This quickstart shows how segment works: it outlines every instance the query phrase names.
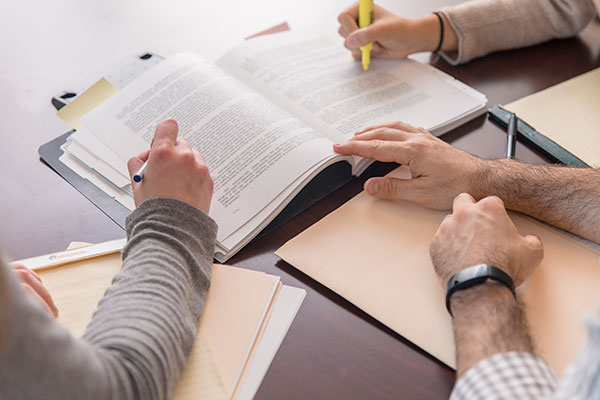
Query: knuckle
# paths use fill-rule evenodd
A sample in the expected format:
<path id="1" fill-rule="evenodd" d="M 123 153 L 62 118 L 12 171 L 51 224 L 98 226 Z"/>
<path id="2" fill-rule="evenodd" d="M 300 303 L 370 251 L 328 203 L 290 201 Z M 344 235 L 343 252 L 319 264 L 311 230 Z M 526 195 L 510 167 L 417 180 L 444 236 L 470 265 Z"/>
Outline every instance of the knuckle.
<path id="1" fill-rule="evenodd" d="M 456 206 L 454 211 L 452 215 L 456 217 L 458 219 L 462 219 L 466 218 L 469 214 L 469 208 L 464 205 L 458 205 L 460 206 Z"/>
<path id="2" fill-rule="evenodd" d="M 166 144 L 161 144 L 153 149 L 153 153 L 157 159 L 162 160 L 166 159 L 170 157 L 172 153 L 172 147 Z"/>
<path id="3" fill-rule="evenodd" d="M 199 175 L 207 179 L 213 180 L 212 179 L 210 175 L 209 170 L 207 165 L 203 163 L 197 163 L 197 171 Z"/>
<path id="4" fill-rule="evenodd" d="M 187 164 L 185 165 L 194 165 L 196 161 L 195 156 L 191 150 L 191 149 L 181 153 L 180 157 L 183 162 Z"/>
<path id="5" fill-rule="evenodd" d="M 373 153 L 374 152 L 377 151 L 382 145 L 382 141 L 379 139 L 374 139 L 369 141 L 369 147 Z"/>
<path id="6" fill-rule="evenodd" d="M 489 196 L 479 201 L 481 205 L 481 207 L 485 210 L 489 210 L 489 211 L 502 209 L 504 208 L 504 204 L 502 200 L 498 197 L 496 196 Z"/>
<path id="7" fill-rule="evenodd" d="M 392 196 L 396 194 L 396 187 L 395 182 L 391 179 L 384 179 L 380 182 L 381 186 L 381 191 L 383 195 L 388 196 Z"/>
<path id="8" fill-rule="evenodd" d="M 420 154 L 424 152 L 425 152 L 429 145 L 430 144 L 426 141 L 420 139 L 420 138 L 416 138 L 414 139 L 409 141 L 408 143 L 410 150 L 414 153 Z"/>

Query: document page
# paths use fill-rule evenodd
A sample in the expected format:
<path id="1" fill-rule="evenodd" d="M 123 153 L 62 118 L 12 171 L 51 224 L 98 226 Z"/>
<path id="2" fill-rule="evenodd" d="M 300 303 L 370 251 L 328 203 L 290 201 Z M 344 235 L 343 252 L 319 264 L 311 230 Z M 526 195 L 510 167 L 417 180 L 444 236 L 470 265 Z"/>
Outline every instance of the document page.
<path id="1" fill-rule="evenodd" d="M 374 60 L 368 71 L 363 71 L 361 63 L 353 59 L 338 35 L 301 32 L 286 32 L 257 38 L 244 42 L 222 57 L 216 64 L 284 107 L 291 113 L 318 131 L 325 132 L 333 142 L 344 141 L 351 137 L 356 131 L 372 125 L 399 120 L 431 130 L 439 128 L 460 117 L 484 109 L 486 101 L 484 96 L 473 96 L 474 89 L 457 87 L 453 78 L 430 66 L 410 60 Z M 439 135 L 444 132 L 436 130 Z"/>
<path id="2" fill-rule="evenodd" d="M 256 214 L 303 173 L 324 159 L 334 156 L 330 140 L 211 63 L 194 54 L 184 53 L 167 59 L 149 71 L 81 119 L 83 124 L 124 161 L 148 148 L 158 122 L 169 117 L 175 118 L 179 125 L 179 136 L 187 139 L 191 146 L 200 150 L 210 170 L 214 183 L 214 195 L 210 213 L 219 225 L 218 241 L 222 241 Z"/>

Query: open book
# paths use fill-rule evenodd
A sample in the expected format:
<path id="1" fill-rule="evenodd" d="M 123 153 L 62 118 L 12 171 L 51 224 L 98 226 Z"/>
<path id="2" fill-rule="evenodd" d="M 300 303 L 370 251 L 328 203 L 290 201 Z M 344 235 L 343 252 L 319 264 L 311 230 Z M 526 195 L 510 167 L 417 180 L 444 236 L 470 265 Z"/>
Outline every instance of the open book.
<path id="1" fill-rule="evenodd" d="M 360 63 L 353 61 L 339 37 L 315 33 L 287 32 L 245 41 L 214 63 L 190 53 L 178 54 L 163 61 L 142 75 L 82 118 L 83 128 L 72 135 L 65 150 L 86 164 L 95 163 L 96 170 L 126 197 L 131 195 L 126 165 L 128 159 L 148 148 L 158 122 L 170 116 L 179 122 L 179 134 L 202 152 L 214 181 L 214 195 L 210 213 L 219 225 L 215 258 L 223 263 L 260 232 L 311 179 L 331 165 L 340 162 L 350 163 L 352 175 L 360 175 L 373 160 L 341 156 L 333 152 L 333 144 L 347 140 L 358 130 L 374 124 L 399 120 L 425 128 L 439 135 L 485 112 L 487 100 L 485 96 L 433 67 L 410 60 L 396 61 L 376 60 L 367 72 L 362 71 Z M 132 208 L 132 201 L 119 200 Z"/>

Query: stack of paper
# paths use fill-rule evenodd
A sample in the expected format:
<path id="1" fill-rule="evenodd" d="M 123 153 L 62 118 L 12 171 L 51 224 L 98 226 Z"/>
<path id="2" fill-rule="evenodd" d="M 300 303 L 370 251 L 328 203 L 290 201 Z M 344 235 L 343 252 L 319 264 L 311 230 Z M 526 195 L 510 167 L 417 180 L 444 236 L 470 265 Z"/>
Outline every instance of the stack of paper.
<path id="1" fill-rule="evenodd" d="M 251 399 L 262 381 L 305 296 L 304 290 L 282 285 L 278 277 L 259 272 L 222 265 L 213 265 L 211 284 L 195 344 L 180 382 L 174 399 Z M 19 261 L 27 266 L 37 270 L 53 297 L 60 312 L 58 322 L 66 327 L 76 336 L 82 336 L 100 299 L 121 267 L 120 249 L 125 241 L 115 241 L 107 244 L 113 247 L 113 252 L 108 255 L 106 245 L 100 244 L 80 250 L 66 252 Z M 72 262 L 47 269 L 38 261 L 64 259 Z M 85 259 L 72 261 L 79 254 Z M 105 255 L 94 257 L 95 252 Z"/>

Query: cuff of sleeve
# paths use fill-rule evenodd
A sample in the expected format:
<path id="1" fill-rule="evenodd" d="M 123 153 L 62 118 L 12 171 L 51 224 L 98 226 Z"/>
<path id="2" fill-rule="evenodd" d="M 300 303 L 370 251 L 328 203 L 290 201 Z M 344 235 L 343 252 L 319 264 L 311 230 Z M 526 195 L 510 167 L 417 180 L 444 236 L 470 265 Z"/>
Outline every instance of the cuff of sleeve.
<path id="1" fill-rule="evenodd" d="M 450 400 L 469 399 L 504 398 L 543 398 L 549 396 L 555 391 L 557 383 L 556 377 L 551 367 L 540 358 L 530 353 L 514 352 L 496 354 L 479 362 L 458 380 L 450 396 Z"/>
<path id="2" fill-rule="evenodd" d="M 512 6 L 505 1 L 491 0 L 479 0 L 477 1 L 470 1 L 454 6 L 444 7 L 440 11 L 453 29 L 457 37 L 457 51 L 451 52 L 441 52 L 440 54 L 445 60 L 453 65 L 463 64 L 475 58 L 483 56 L 493 51 L 514 47 L 518 47 L 526 33 L 514 32 L 510 33 L 505 31 L 511 26 L 516 25 L 517 16 Z"/>
<path id="3" fill-rule="evenodd" d="M 467 61 L 464 56 L 464 50 L 463 45 L 465 41 L 464 34 L 459 28 L 456 23 L 453 17 L 451 12 L 449 12 L 447 8 L 438 11 L 443 15 L 444 19 L 448 22 L 456 34 L 457 38 L 457 44 L 458 48 L 457 51 L 448 52 L 444 51 L 437 52 L 445 61 L 454 66 L 461 64 Z"/>
<path id="4" fill-rule="evenodd" d="M 209 236 L 215 239 L 218 228 L 216 222 L 204 212 L 184 202 L 175 199 L 167 198 L 153 198 L 145 201 L 138 206 L 126 219 L 126 230 L 128 240 L 132 235 L 136 226 L 142 222 L 149 221 L 153 221 L 175 226 L 188 232 L 193 236 L 198 236 L 201 232 L 204 237 Z"/>

